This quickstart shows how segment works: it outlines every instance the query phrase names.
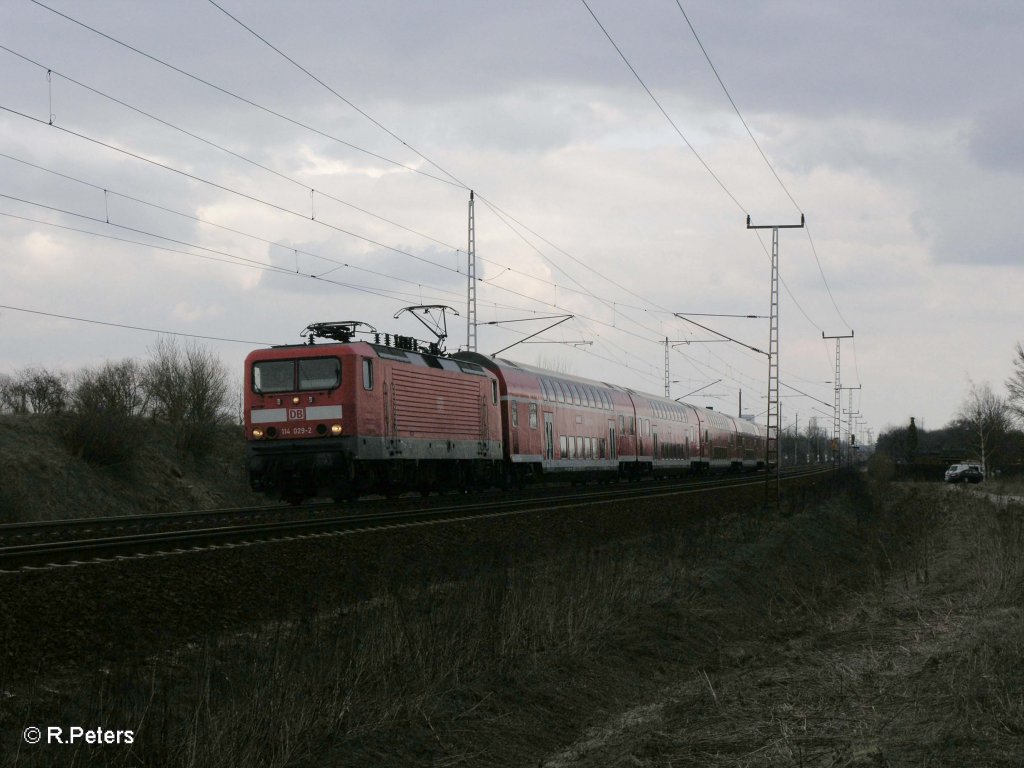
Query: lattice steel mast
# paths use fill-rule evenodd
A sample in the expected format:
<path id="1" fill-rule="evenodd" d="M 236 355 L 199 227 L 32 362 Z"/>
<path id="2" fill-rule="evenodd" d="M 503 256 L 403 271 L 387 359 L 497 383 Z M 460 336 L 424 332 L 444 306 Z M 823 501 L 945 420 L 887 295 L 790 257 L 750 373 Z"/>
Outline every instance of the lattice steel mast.
<path id="1" fill-rule="evenodd" d="M 477 352 L 477 293 L 475 236 L 474 192 L 470 190 L 468 206 L 468 243 L 467 252 L 468 256 L 467 273 L 467 350 L 471 352 Z"/>
<path id="2" fill-rule="evenodd" d="M 781 493 L 781 467 L 778 459 L 779 451 L 779 434 L 781 423 L 781 410 L 779 392 L 779 336 L 778 261 L 779 257 L 778 230 L 782 228 L 804 228 L 806 218 L 801 213 L 801 223 L 797 225 L 751 225 L 751 216 L 747 215 L 747 229 L 772 229 L 770 334 L 768 355 L 769 361 L 766 455 L 765 504 L 773 503 L 778 506 Z M 774 475 L 774 494 L 771 490 Z"/>
<path id="3" fill-rule="evenodd" d="M 836 339 L 836 357 L 834 381 L 834 402 L 833 425 L 831 447 L 833 462 L 837 467 L 838 465 L 841 448 L 840 420 L 841 416 L 841 404 L 840 400 L 842 388 L 841 383 L 840 351 L 841 339 L 855 337 L 852 329 L 849 335 L 835 335 L 827 336 L 822 331 L 822 339 Z"/>

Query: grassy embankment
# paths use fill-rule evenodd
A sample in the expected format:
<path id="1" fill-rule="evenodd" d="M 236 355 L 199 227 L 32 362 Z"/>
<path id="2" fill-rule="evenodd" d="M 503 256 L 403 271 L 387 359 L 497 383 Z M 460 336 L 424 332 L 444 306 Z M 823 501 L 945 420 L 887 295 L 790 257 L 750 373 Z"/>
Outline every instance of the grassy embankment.
<path id="1" fill-rule="evenodd" d="M 244 447 L 239 427 L 210 426 L 201 456 L 174 448 L 175 432 L 170 426 L 140 417 L 132 419 L 119 426 L 123 433 L 103 433 L 106 441 L 124 439 L 129 442 L 118 462 L 104 463 L 86 460 L 79 441 L 68 438 L 69 422 L 58 415 L 0 415 L 0 523 L 176 511 L 264 503 L 247 488 L 243 465 Z"/>
<path id="2" fill-rule="evenodd" d="M 1024 528 L 1021 507 L 1000 509 L 957 488 L 887 486 L 871 497 L 855 491 L 786 517 L 746 514 L 706 515 L 538 560 L 526 551 L 504 559 L 504 566 L 454 581 L 395 587 L 383 580 L 371 598 L 337 606 L 336 612 L 220 637 L 84 681 L 52 681 L 3 720 L 12 731 L 41 718 L 135 729 L 134 749 L 103 747 L 104 763 L 195 766 L 438 765 L 1018 765 L 1024 744 Z M 20 747 L 7 738 L 1 765 L 95 764 L 96 747 L 72 752 Z"/>

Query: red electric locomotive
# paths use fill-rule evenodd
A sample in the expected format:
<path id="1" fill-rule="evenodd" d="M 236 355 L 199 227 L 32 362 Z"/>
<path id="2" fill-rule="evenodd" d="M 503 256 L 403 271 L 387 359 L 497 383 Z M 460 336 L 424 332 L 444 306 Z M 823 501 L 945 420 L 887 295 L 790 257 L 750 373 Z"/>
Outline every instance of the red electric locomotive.
<path id="1" fill-rule="evenodd" d="M 499 481 L 502 462 L 502 441 L 497 379 L 480 365 L 443 356 L 435 350 L 424 351 L 413 338 L 384 336 L 384 344 L 352 341 L 360 322 L 314 324 L 304 331 L 310 342 L 253 351 L 246 357 L 244 410 L 248 476 L 253 489 L 294 502 L 317 495 L 344 498 L 367 492 L 394 493 L 409 489 L 424 490 L 490 484 Z M 317 337 L 329 339 L 329 343 L 314 343 Z"/>

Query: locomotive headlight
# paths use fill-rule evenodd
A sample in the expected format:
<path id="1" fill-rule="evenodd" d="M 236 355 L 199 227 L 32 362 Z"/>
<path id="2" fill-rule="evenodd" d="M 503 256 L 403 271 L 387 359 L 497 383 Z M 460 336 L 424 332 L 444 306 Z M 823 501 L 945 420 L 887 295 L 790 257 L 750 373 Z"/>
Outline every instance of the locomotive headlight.
<path id="1" fill-rule="evenodd" d="M 334 424 L 330 426 L 332 435 L 340 435 L 342 432 L 342 424 Z"/>
<path id="2" fill-rule="evenodd" d="M 294 396 L 292 399 L 292 403 L 295 405 L 299 405 L 301 398 L 298 396 Z"/>
<path id="3" fill-rule="evenodd" d="M 254 428 L 252 431 L 252 436 L 258 439 L 262 438 L 264 434 L 263 430 L 260 428 Z"/>

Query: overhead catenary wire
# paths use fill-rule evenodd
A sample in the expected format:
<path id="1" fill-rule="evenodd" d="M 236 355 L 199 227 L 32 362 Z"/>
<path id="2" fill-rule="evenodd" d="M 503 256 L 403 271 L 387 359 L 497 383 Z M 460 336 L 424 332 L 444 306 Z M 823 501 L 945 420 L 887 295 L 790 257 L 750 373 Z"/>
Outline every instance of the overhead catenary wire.
<path id="1" fill-rule="evenodd" d="M 322 277 L 340 268 L 348 268 L 396 281 L 421 286 L 423 282 L 406 279 L 400 276 L 344 262 L 304 249 L 295 248 L 291 245 L 272 240 L 162 205 L 131 195 L 101 186 L 92 182 L 4 153 L 0 152 L 0 158 L 4 158 L 83 185 L 102 192 L 106 195 L 111 195 L 202 224 L 235 234 L 291 252 L 323 261 L 336 266 L 331 269 L 314 276 Z M 428 286 L 433 290 L 457 296 L 462 294 L 433 286 Z M 21 200 L 22 202 L 43 207 L 49 207 L 35 201 Z M 80 216 L 81 214 L 65 210 L 55 209 L 68 215 Z M 113 224 L 107 215 L 106 223 Z M 161 236 L 149 232 L 145 233 L 157 237 Z M 204 248 L 191 243 L 192 247 Z M 281 271 L 292 271 L 281 267 Z M 510 309 L 517 309 L 509 305 Z"/>
<path id="2" fill-rule="evenodd" d="M 233 98 L 237 99 L 249 105 L 285 120 L 291 123 L 312 131 L 329 139 L 337 141 L 345 146 L 349 146 L 362 152 L 365 152 L 386 161 L 418 172 L 423 173 L 417 169 L 407 166 L 392 160 L 368 151 L 362 148 L 340 139 L 299 121 L 293 119 L 274 110 L 270 109 L 251 100 L 241 96 L 227 89 L 217 85 L 203 78 L 188 72 L 181 68 L 169 63 L 138 48 L 122 41 L 87 24 L 66 14 L 56 10 L 37 0 L 32 0 L 33 3 L 49 11 L 98 35 L 114 43 L 119 45 L 161 65 L 203 84 Z M 396 137 L 403 145 L 408 146 L 407 142 L 406 142 L 388 129 L 384 128 L 388 133 Z M 320 80 L 307 71 L 306 74 L 324 85 Z M 338 94 L 334 94 L 347 103 L 349 103 L 348 100 Z M 448 176 L 453 179 L 456 177 L 446 171 L 445 172 Z M 358 110 L 362 113 L 369 119 L 374 120 L 361 110 Z M 785 286 L 787 291 L 792 298 L 792 293 L 787 286 Z M 275 48 L 279 55 L 285 56 L 280 50 Z M 430 174 L 424 174 L 436 179 L 439 178 Z M 340 230 L 349 234 L 353 234 L 344 230 Z M 266 40 L 262 41 L 269 46 Z M 467 188 L 464 184 L 462 188 Z M 248 30 L 253 34 L 252 30 Z M 508 226 L 507 221 L 505 226 Z M 286 55 L 285 58 L 289 58 Z M 293 60 L 293 66 L 295 63 Z M 785 285 L 784 280 L 783 283 Z"/>
<path id="3" fill-rule="evenodd" d="M 196 181 L 206 183 L 218 189 L 236 194 L 251 201 L 269 206 L 275 209 L 316 223 L 357 237 L 371 243 L 424 262 L 448 271 L 456 271 L 449 267 L 415 255 L 403 250 L 381 244 L 377 241 L 359 235 L 333 225 L 321 220 L 308 219 L 304 214 L 256 197 L 176 168 L 167 164 L 152 160 L 144 156 L 57 125 L 46 125 L 97 144 L 111 150 L 123 153 L 131 157 L 179 174 Z M 501 286 L 494 286 L 501 290 L 506 291 L 523 298 L 560 309 L 567 309 L 556 302 L 545 302 L 532 296 Z M 105 195 L 110 191 L 100 185 L 85 181 L 41 167 L 36 164 L 26 163 L 41 169 L 87 185 L 95 189 L 103 191 Z M 15 110 L 0 105 L 0 109 L 39 123 L 43 121 Z M 656 344 L 657 342 L 638 334 L 619 328 L 623 332 Z M 594 318 L 589 318 L 594 322 L 605 325 L 609 325 Z M 32 201 L 19 200 L 25 203 L 43 205 Z M 24 162 L 12 156 L 7 156 L 12 160 Z M 13 199 L 20 199 L 15 197 L 4 195 Z"/>
<path id="4" fill-rule="evenodd" d="M 165 65 L 165 66 L 169 66 L 173 69 L 177 71 L 187 75 L 199 81 L 216 88 L 221 91 L 228 93 L 228 95 L 234 96 L 238 98 L 236 95 L 226 91 L 226 89 L 223 89 L 217 86 L 212 86 L 212 84 L 202 79 L 185 72 L 179 68 L 175 67 L 172 65 L 167 65 L 166 62 L 161 61 L 150 55 L 138 49 L 126 44 L 122 43 L 116 39 L 112 38 L 104 33 L 99 32 L 96 30 L 81 23 L 74 19 L 73 19 L 65 14 L 55 11 L 44 4 L 33 0 L 39 6 L 47 9 L 76 23 L 91 30 L 92 31 L 97 33 L 106 38 L 111 40 L 116 43 L 123 45 L 128 48 L 146 57 Z M 553 306 L 560 308 L 563 308 L 555 302 L 546 302 L 539 300 L 534 297 L 530 296 L 526 296 L 516 291 L 511 291 L 511 292 L 529 300 L 534 301 L 541 304 Z M 267 110 L 279 117 L 282 117 L 287 120 L 295 124 L 305 128 L 310 128 L 310 127 L 291 119 L 286 116 L 282 115 L 271 110 Z M 645 338 L 644 340 L 654 344 L 659 344 L 660 342 L 656 339 Z M 315 129 L 311 129 L 322 135 L 327 135 L 328 138 L 335 139 L 335 138 L 328 135 L 321 131 Z M 378 157 L 389 162 L 396 162 L 381 156 L 376 155 L 373 153 L 367 153 L 372 154 L 376 157 Z M 423 173 L 416 168 L 408 167 L 403 165 L 406 169 L 418 172 L 419 173 Z M 591 295 L 594 298 L 600 301 L 603 300 L 599 297 L 595 296 L 590 292 L 584 291 L 587 295 Z M 573 290 L 565 286 L 560 286 L 554 283 L 549 283 L 557 287 L 561 287 L 565 290 Z M 262 108 L 258 105 L 243 98 L 242 100 L 255 106 Z M 643 338 L 641 334 L 632 333 L 630 334 L 637 338 Z M 632 294 L 643 301 L 647 301 L 638 294 Z M 621 302 L 617 302 L 618 306 L 621 307 L 628 306 Z M 636 322 L 633 320 L 623 313 L 623 317 L 630 320 L 632 322 Z M 594 270 L 590 270 L 595 273 L 593 274 L 597 274 L 603 278 L 604 276 Z M 529 230 L 533 235 L 539 237 L 536 233 L 531 230 Z M 389 246 L 384 246 L 383 244 L 377 243 L 377 245 L 387 248 Z M 616 329 L 623 332 L 627 332 L 626 330 L 621 328 Z M 787 290 L 792 298 L 792 293 L 787 286 Z M 610 325 L 599 321 L 594 321 L 600 323 L 603 325 Z M 425 175 L 431 176 L 431 178 L 437 178 L 430 174 L 422 174 Z M 360 151 L 366 151 L 361 148 L 354 147 Z M 348 145 L 347 142 L 342 141 L 341 143 Z M 550 245 L 551 245 L 550 241 L 544 240 Z M 578 263 L 584 264 L 577 259 L 573 259 L 580 262 Z M 408 146 L 403 140 L 403 145 Z M 399 162 L 395 164 L 402 165 Z M 636 309 L 638 308 L 630 307 L 632 309 Z M 652 305 L 656 306 L 652 301 Z M 614 328 L 616 326 L 608 326 Z M 399 252 L 403 252 L 400 249 Z M 450 268 L 449 271 L 453 271 Z M 571 276 L 570 279 L 574 279 Z M 644 309 L 643 311 L 649 311 Z M 570 258 L 575 258 L 573 257 L 570 256 Z M 562 249 L 557 249 L 560 251 Z M 565 253 L 564 251 L 561 252 Z M 552 246 L 557 247 L 558 246 Z M 794 299 L 795 302 L 795 296 Z M 499 287 L 501 286 L 496 286 Z"/>
<path id="5" fill-rule="evenodd" d="M 55 75 L 64 80 L 147 118 L 251 165 L 298 186 L 304 190 L 338 203 L 390 225 L 431 241 L 454 251 L 462 251 L 459 247 L 407 226 L 336 196 L 321 189 L 316 188 L 285 173 L 233 150 L 174 123 L 49 67 L 6 46 L 0 44 L 0 49 L 46 71 L 50 75 Z"/>
<path id="6" fill-rule="evenodd" d="M 679 128 L 678 126 L 664 108 L 661 103 L 646 84 L 636 69 L 600 20 L 596 15 L 586 0 L 580 0 L 605 36 L 634 76 L 665 118 L 695 156 L 715 181 L 738 208 L 745 213 L 747 213 L 746 209 L 713 170 Z M 813 325 L 820 330 L 820 326 L 812 320 L 796 299 L 792 292 L 780 275 L 780 279 L 787 293 L 807 320 Z M 766 255 L 770 258 L 766 247 L 759 233 L 755 233 Z M 817 255 L 815 250 L 815 259 L 817 260 Z M 824 280 L 824 272 L 822 271 L 822 276 Z M 812 242 L 812 251 L 813 249 L 813 240 Z M 710 58 L 708 58 L 709 63 L 710 65 Z M 744 119 L 740 116 L 741 121 Z M 820 260 L 819 262 L 819 270 L 820 268 Z M 779 182 L 781 185 L 781 178 Z"/>
<path id="7" fill-rule="evenodd" d="M 300 272 L 275 265 L 270 265 L 223 251 L 179 240 L 143 230 L 105 221 L 99 218 L 57 208 L 0 193 L 0 198 L 37 206 L 55 212 L 122 229 L 139 234 L 216 254 L 211 256 L 144 242 L 91 231 L 0 211 L 0 216 L 114 241 L 231 265 L 255 269 L 298 278 L 310 279 L 389 299 L 405 301 L 412 299 L 422 299 L 422 295 L 382 289 L 329 279 L 321 275 Z"/>
<path id="8" fill-rule="evenodd" d="M 164 335 L 243 344 L 265 346 L 270 346 L 273 342 L 247 340 L 189 333 L 164 330 L 98 320 L 43 311 L 8 305 L 0 304 L 0 310 L 7 310 L 72 321 L 130 330 L 160 334 Z"/>
<path id="9" fill-rule="evenodd" d="M 745 214 L 749 213 L 696 149 L 668 113 L 615 41 L 589 5 L 586 0 L 580 0 L 605 36 L 661 113 L 692 153 L 734 204 Z"/>
<path id="10" fill-rule="evenodd" d="M 760 145 L 742 114 L 714 64 L 689 17 L 684 9 L 680 0 L 675 0 L 676 4 L 683 16 L 700 49 L 737 116 L 760 155 L 785 194 L 799 213 L 804 214 L 803 210 L 790 191 Z M 836 302 L 825 274 L 812 236 L 809 228 L 805 226 L 807 237 L 822 280 L 836 313 L 848 328 L 852 328 L 851 324 L 845 319 Z"/>
<path id="11" fill-rule="evenodd" d="M 51 127 L 114 151 L 122 153 L 133 158 L 212 186 L 223 191 L 229 192 L 254 202 L 266 205 L 271 208 L 346 234 L 352 235 L 367 242 L 436 267 L 447 272 L 458 272 L 453 268 L 362 236 L 320 220 L 310 219 L 301 213 L 209 180 L 171 166 L 77 132 L 53 124 Z M 545 306 L 549 306 L 564 310 L 568 309 L 554 302 L 549 302 L 513 289 L 495 285 L 497 289 Z M 0 111 L 6 111 L 38 123 L 43 121 L 7 107 L 0 105 Z M 648 337 L 620 328 L 619 330 L 640 339 L 651 341 Z M 98 190 L 105 189 L 99 185 L 88 183 L 92 187 Z M 612 326 L 595 318 L 590 318 L 595 322 Z M 14 199 L 20 199 L 9 195 L 2 195 Z"/>
<path id="12" fill-rule="evenodd" d="M 262 43 L 344 103 L 353 109 L 373 124 L 452 180 L 467 188 L 465 183 L 451 172 L 421 152 L 400 136 L 335 89 L 276 45 L 213 0 L 208 2 Z M 477 191 L 477 196 L 508 227 L 540 256 L 583 290 L 586 294 L 599 301 L 609 303 L 595 295 L 569 274 L 529 241 L 506 220 L 513 218 Z M 584 265 L 586 269 L 597 274 L 596 270 L 574 257 L 570 256 L 576 262 Z M 636 324 L 653 333 L 652 329 L 637 323 Z"/>
<path id="13" fill-rule="evenodd" d="M 388 292 L 378 289 L 374 289 L 349 283 L 343 283 L 325 278 L 314 274 L 298 273 L 286 268 L 269 265 L 222 251 L 179 240 L 129 226 L 111 222 L 107 220 L 44 204 L 39 202 L 0 193 L 1 197 L 25 204 L 34 205 L 59 213 L 89 220 L 95 223 L 104 224 L 182 245 L 208 251 L 237 261 L 250 262 L 241 266 L 251 266 L 270 270 L 278 273 L 320 280 L 329 283 L 388 298 L 394 298 L 400 294 L 394 291 Z M 100 186 L 66 175 L 68 174 L 56 174 L 100 190 Z M 110 237 L 110 236 L 52 224 L 51 225 L 87 234 L 103 237 Z M 225 260 L 182 251 L 175 251 L 187 255 L 219 261 Z M 518 307 L 504 307 L 509 310 L 524 311 Z M 593 318 L 588 318 L 593 322 L 605 325 L 609 325 Z M 639 339 L 650 340 L 638 334 L 633 333 Z M 561 309 L 565 308 L 552 303 L 551 306 Z M 38 223 L 50 224 L 51 223 L 34 220 Z M 622 329 L 618 329 L 624 333 L 632 333 Z M 141 245 L 147 245 L 143 243 L 135 243 Z M 50 170 L 40 167 L 41 170 Z M 25 219 L 27 217 L 14 217 Z M 159 247 L 150 245 L 149 247 Z"/>
<path id="14" fill-rule="evenodd" d="M 253 29 L 212 0 L 207 1 L 264 44 L 342 101 L 385 132 L 390 136 L 412 150 L 416 154 L 453 180 L 462 183 L 455 175 L 418 151 L 403 139 L 333 88 Z M 591 10 L 592 15 L 623 59 L 665 116 L 704 166 L 719 183 L 740 209 L 746 212 L 744 208 L 714 173 L 704 160 L 682 133 L 648 88 L 596 17 Z M 583 285 L 555 263 L 537 247 L 531 243 L 505 219 L 511 219 L 521 226 L 526 227 L 477 192 L 477 197 L 483 201 L 502 221 L 538 254 L 567 277 L 583 289 Z M 589 266 L 584 264 L 587 269 L 610 282 L 614 282 Z M 578 263 L 584 263 L 559 247 L 559 251 Z M 610 302 L 603 300 L 585 288 L 587 294 L 599 301 L 604 301 L 607 307 Z M 653 329 L 625 316 L 640 327 L 654 333 Z M 632 291 L 627 291 L 638 298 L 648 301 Z M 535 232 L 528 230 L 536 236 Z M 550 245 L 550 241 L 544 240 Z M 654 302 L 648 302 L 655 306 Z"/>
<path id="15" fill-rule="evenodd" d="M 303 182 L 188 130 L 73 78 L 48 68 L 44 65 L 1 44 L 0 50 L 4 50 L 63 79 L 181 133 L 294 184 L 301 188 L 346 206 L 384 222 L 448 248 L 457 253 L 461 253 L 461 249 L 432 236 L 399 223 L 316 188 L 311 188 Z M 547 280 L 529 272 L 502 264 L 492 259 L 479 257 L 482 262 L 495 265 L 528 279 L 555 287 L 589 296 L 610 306 L 611 299 L 603 299 L 590 291 L 568 274 L 506 222 L 503 222 L 518 236 L 554 267 L 579 286 L 579 290 Z M 513 218 L 489 201 L 481 198 L 499 217 Z M 644 301 L 640 295 L 626 289 L 629 293 Z M 565 254 L 582 265 L 580 260 L 567 253 Z M 615 282 L 596 271 L 592 271 L 611 282 Z M 521 226 L 527 229 L 519 220 L 511 219 Z M 643 307 L 629 307 L 645 311 Z M 637 323 L 646 330 L 654 330 Z M 486 279 L 491 282 L 499 276 Z M 550 241 L 544 241 L 556 248 Z"/>
<path id="16" fill-rule="evenodd" d="M 264 44 L 357 112 L 426 162 L 445 175 L 458 185 L 466 189 L 470 188 L 447 170 L 432 160 L 340 93 L 269 41 L 213 0 L 207 1 Z"/>
<path id="17" fill-rule="evenodd" d="M 260 110 L 348 147 L 427 177 L 468 190 L 469 187 L 455 180 L 454 176 L 447 171 L 443 171 L 450 179 L 444 179 L 370 151 L 274 110 L 176 66 L 89 25 L 65 13 L 59 11 L 37 0 L 31 0 L 34 4 L 156 63 L 215 90 Z M 302 67 L 298 67 L 304 72 L 369 119 L 410 149 L 416 152 L 409 144 L 332 89 Z M 285 58 L 295 64 L 291 59 L 236 19 L 237 22 Z M 441 168 L 423 155 L 418 155 L 439 169 Z"/>
<path id="18" fill-rule="evenodd" d="M 29 0 L 34 4 L 83 28 L 156 63 L 232 98 L 285 121 L 357 151 L 413 173 L 453 186 L 468 189 L 462 185 L 427 172 L 371 151 L 323 131 L 249 99 L 187 71 L 97 29 L 67 14 L 57 10 L 37 0 Z"/>
<path id="19" fill-rule="evenodd" d="M 676 4 L 683 16 L 701 51 L 744 128 L 757 149 L 768 168 L 798 212 L 804 213 L 784 183 L 757 140 L 739 109 L 711 59 L 705 47 L 682 5 L 680 0 L 676 0 Z"/>

